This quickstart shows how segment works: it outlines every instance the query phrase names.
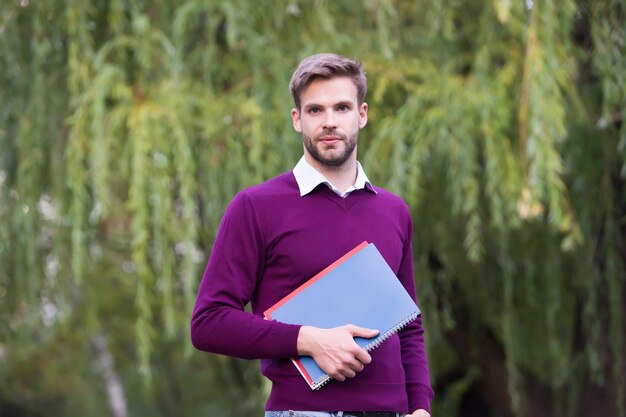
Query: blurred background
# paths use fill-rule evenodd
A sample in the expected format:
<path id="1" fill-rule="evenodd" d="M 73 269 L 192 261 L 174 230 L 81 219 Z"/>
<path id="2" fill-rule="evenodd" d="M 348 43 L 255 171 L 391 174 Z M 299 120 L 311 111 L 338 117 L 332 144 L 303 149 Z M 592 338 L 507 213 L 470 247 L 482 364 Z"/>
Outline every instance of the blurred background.
<path id="1" fill-rule="evenodd" d="M 626 290 L 626 2 L 622 0 L 404 0 L 221 0 L 2 0 L 0 8 L 0 416 L 261 416 L 269 384 L 259 375 L 258 364 L 194 351 L 188 338 L 192 304 L 225 206 L 238 190 L 292 168 L 302 153 L 300 138 L 291 128 L 288 82 L 299 61 L 312 53 L 333 52 L 361 59 L 368 73 L 369 124 L 360 135 L 359 157 L 373 183 L 398 193 L 409 203 L 414 217 L 416 280 L 435 392 L 433 417 L 626 416 Z"/>

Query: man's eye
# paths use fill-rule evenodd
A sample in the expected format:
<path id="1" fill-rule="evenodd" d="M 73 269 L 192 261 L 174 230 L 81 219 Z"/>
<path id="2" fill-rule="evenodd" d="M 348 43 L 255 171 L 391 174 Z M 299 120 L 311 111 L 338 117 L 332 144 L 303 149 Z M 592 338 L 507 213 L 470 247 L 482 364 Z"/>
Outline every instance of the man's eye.
<path id="1" fill-rule="evenodd" d="M 345 111 L 349 110 L 349 107 L 346 105 L 340 105 L 339 107 L 338 105 L 338 110 L 341 111 Z"/>
<path id="2" fill-rule="evenodd" d="M 310 108 L 309 111 L 311 113 L 316 114 L 314 113 L 319 113 L 320 111 L 320 109 L 315 107 L 314 108 Z"/>

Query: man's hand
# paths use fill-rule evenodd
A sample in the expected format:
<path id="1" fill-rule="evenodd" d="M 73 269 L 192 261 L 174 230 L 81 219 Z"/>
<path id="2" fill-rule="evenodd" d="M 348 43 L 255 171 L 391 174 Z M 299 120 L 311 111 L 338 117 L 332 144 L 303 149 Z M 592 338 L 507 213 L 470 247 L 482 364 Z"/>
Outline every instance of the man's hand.
<path id="1" fill-rule="evenodd" d="M 368 338 L 374 337 L 378 334 L 377 330 L 363 328 L 352 325 L 347 325 L 330 329 L 324 329 L 308 326 L 301 327 L 297 342 L 298 354 L 311 356 L 320 368 L 333 378 L 340 381 L 356 376 L 356 373 L 362 371 L 365 365 L 371 363 L 371 356 L 354 341 L 353 336 Z"/>
<path id="2" fill-rule="evenodd" d="M 413 412 L 413 413 L 405 415 L 405 417 L 430 417 L 430 413 L 422 409 L 419 409 Z"/>

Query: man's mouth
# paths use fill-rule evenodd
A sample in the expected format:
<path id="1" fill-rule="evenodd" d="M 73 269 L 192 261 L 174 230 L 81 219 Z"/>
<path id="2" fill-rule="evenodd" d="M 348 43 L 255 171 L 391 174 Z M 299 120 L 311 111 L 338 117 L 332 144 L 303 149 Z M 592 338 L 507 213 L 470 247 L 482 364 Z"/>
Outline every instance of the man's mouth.
<path id="1" fill-rule="evenodd" d="M 342 140 L 341 139 L 341 138 L 337 136 L 324 136 L 319 139 L 319 141 L 326 145 L 332 145 L 337 143 Z"/>

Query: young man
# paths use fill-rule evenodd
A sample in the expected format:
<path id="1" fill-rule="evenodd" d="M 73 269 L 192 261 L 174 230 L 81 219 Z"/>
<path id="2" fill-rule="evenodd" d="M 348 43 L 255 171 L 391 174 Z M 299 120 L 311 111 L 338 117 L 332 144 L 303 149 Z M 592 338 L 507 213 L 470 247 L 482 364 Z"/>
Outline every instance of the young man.
<path id="1" fill-rule="evenodd" d="M 331 329 L 292 325 L 262 319 L 263 312 L 362 241 L 374 242 L 409 294 L 415 295 L 412 255 L 412 224 L 408 207 L 400 198 L 371 184 L 357 160 L 358 132 L 367 124 L 366 79 L 360 63 L 334 54 L 319 54 L 304 59 L 293 76 L 290 85 L 295 105 L 291 112 L 294 129 L 302 135 L 304 155 L 292 171 L 238 193 L 225 212 L 198 294 L 191 323 L 193 345 L 200 350 L 249 359 L 261 359 L 261 372 L 273 382 L 266 406 L 266 416 L 398 416 L 429 417 L 432 394 L 425 352 L 421 316 L 368 354 L 353 341 L 353 336 L 374 337 L 378 331 L 349 325 Z M 288 358 L 308 354 L 335 380 L 313 392 Z M 243 310 L 251 302 L 252 314 Z"/>

